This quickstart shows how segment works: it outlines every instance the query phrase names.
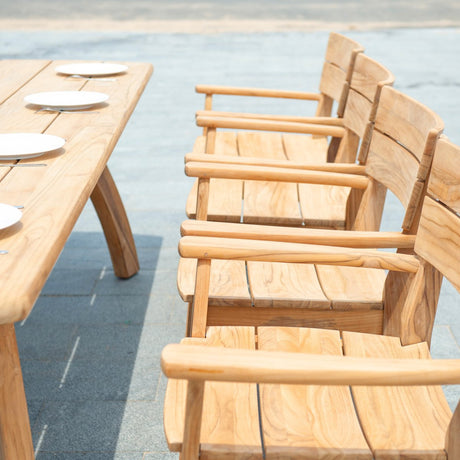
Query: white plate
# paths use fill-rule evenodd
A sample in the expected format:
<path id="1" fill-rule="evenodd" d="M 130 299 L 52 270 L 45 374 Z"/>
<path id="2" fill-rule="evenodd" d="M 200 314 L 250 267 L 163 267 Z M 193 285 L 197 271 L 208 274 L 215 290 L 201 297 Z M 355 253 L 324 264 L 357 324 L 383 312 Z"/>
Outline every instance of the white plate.
<path id="1" fill-rule="evenodd" d="M 0 229 L 6 228 L 16 223 L 20 220 L 22 216 L 22 212 L 20 210 L 13 206 L 1 203 L 0 204 Z"/>
<path id="2" fill-rule="evenodd" d="M 48 152 L 61 148 L 65 144 L 65 140 L 62 138 L 57 136 L 37 133 L 8 133 L 6 134 L 0 134 L 0 160 L 6 160 L 23 159 L 36 157 Z"/>
<path id="3" fill-rule="evenodd" d="M 55 92 L 44 92 L 32 94 L 25 97 L 24 99 L 27 103 L 44 107 L 67 110 L 74 110 L 85 109 L 106 101 L 109 97 L 107 94 L 98 92 L 82 91 L 57 91 Z"/>
<path id="4" fill-rule="evenodd" d="M 127 70 L 129 68 L 125 65 L 110 63 L 74 63 L 56 67 L 56 72 L 67 75 L 75 75 L 91 77 L 94 76 L 100 76 L 113 75 L 121 73 Z"/>

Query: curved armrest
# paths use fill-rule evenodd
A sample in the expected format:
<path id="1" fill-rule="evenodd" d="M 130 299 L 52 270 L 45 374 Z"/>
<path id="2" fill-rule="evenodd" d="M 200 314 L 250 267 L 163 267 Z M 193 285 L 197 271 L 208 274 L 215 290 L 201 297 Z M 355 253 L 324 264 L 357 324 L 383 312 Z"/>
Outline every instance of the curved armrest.
<path id="1" fill-rule="evenodd" d="M 270 166 L 282 168 L 317 171 L 321 171 L 350 174 L 366 175 L 365 166 L 351 163 L 324 163 L 314 164 L 304 163 L 283 159 L 262 158 L 252 157 L 242 157 L 236 156 L 199 153 L 190 153 L 185 155 L 185 163 L 192 161 L 198 162 L 226 164 L 241 165 L 264 166 Z"/>
<path id="2" fill-rule="evenodd" d="M 408 235 L 396 232 L 383 232 L 334 230 L 272 226 L 236 223 L 188 220 L 181 224 L 181 236 L 200 236 L 271 241 L 311 244 L 357 248 L 414 248 L 415 235 Z"/>
<path id="3" fill-rule="evenodd" d="M 345 135 L 345 128 L 338 126 L 333 126 L 314 124 L 289 122 L 266 120 L 256 120 L 240 118 L 231 118 L 202 116 L 196 117 L 196 124 L 201 127 L 214 128 L 236 129 L 259 130 L 265 131 L 286 132 L 302 134 L 311 134 L 336 137 L 340 138 Z"/>
<path id="4" fill-rule="evenodd" d="M 343 174 L 331 172 L 301 170 L 285 168 L 278 168 L 266 166 L 239 165 L 212 163 L 206 162 L 206 163 L 190 161 L 185 166 L 185 171 L 186 175 L 191 177 L 210 178 L 252 180 L 282 182 L 302 183 L 343 186 L 360 189 L 364 189 L 368 186 L 369 178 L 353 174 Z"/>
<path id="5" fill-rule="evenodd" d="M 321 95 L 317 93 L 294 91 L 279 90 L 256 88 L 223 86 L 211 85 L 197 85 L 195 88 L 197 93 L 212 95 L 214 94 L 219 95 L 249 96 L 256 97 L 280 98 L 319 101 L 321 99 Z"/>
<path id="6" fill-rule="evenodd" d="M 308 244 L 238 239 L 194 236 L 184 236 L 179 243 L 179 254 L 185 258 L 194 258 L 204 260 L 218 259 L 296 263 L 303 263 L 360 267 L 415 273 L 421 265 L 416 257 L 409 255 L 372 250 L 347 248 Z"/>
<path id="7" fill-rule="evenodd" d="M 170 344 L 164 348 L 161 357 L 162 370 L 168 378 L 203 381 L 207 380 L 220 381 L 283 384 L 348 385 L 421 385 L 455 384 L 460 383 L 460 360 L 456 359 L 441 360 L 421 359 L 386 359 L 323 355 L 256 350 L 234 349 L 196 345 Z"/>
<path id="8" fill-rule="evenodd" d="M 200 117 L 213 116 L 227 118 L 239 118 L 254 119 L 278 121 L 317 124 L 335 126 L 344 126 L 343 118 L 331 117 L 322 117 L 318 116 L 308 117 L 291 116 L 281 115 L 257 114 L 251 113 L 244 113 L 228 112 L 208 110 L 201 110 L 196 112 L 196 117 Z"/>

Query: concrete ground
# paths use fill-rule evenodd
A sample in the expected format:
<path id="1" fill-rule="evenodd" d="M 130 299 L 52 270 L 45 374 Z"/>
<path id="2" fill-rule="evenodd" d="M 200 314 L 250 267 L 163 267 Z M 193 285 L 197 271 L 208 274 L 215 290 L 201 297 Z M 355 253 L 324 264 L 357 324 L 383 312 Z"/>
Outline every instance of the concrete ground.
<path id="1" fill-rule="evenodd" d="M 312 90 L 317 89 L 328 31 L 194 34 L 140 32 L 30 31 L 2 30 L 0 34 L 0 58 L 99 59 L 109 61 L 147 61 L 155 64 L 154 74 L 109 163 L 128 212 L 141 260 L 141 272 L 130 280 L 121 281 L 114 276 L 109 256 L 97 217 L 89 203 L 77 224 L 30 317 L 16 326 L 37 459 L 145 460 L 177 458 L 168 452 L 162 429 L 162 404 L 166 382 L 160 371 L 159 356 L 164 344 L 177 341 L 184 336 L 186 308 L 176 291 L 177 246 L 180 222 L 185 218 L 183 206 L 192 181 L 183 174 L 183 155 L 191 150 L 194 139 L 201 131 L 194 125 L 194 112 L 203 106 L 203 97 L 194 93 L 194 84 L 207 83 Z M 460 61 L 460 30 L 455 28 L 413 29 L 396 28 L 372 31 L 349 31 L 345 33 L 363 44 L 368 55 L 382 62 L 396 75 L 396 87 L 433 108 L 445 120 L 445 133 L 455 142 L 460 142 Z M 455 308 L 460 307 L 459 296 L 449 284 L 444 283 L 434 335 L 433 352 L 436 357 L 460 357 L 460 317 Z M 383 224 L 384 229 L 397 229 L 403 215 L 396 201 L 389 196 Z M 287 113 L 310 113 L 303 105 L 271 103 L 259 100 L 260 110 Z M 227 102 L 222 99 L 219 108 L 250 108 L 243 101 Z M 455 407 L 460 391 L 454 387 L 447 390 L 450 405 Z"/>

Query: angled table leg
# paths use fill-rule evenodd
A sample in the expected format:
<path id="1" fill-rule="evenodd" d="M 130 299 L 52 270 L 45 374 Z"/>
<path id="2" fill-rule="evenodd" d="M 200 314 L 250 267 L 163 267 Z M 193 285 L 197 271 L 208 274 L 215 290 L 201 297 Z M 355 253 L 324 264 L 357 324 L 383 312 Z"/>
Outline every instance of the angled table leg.
<path id="1" fill-rule="evenodd" d="M 107 166 L 106 166 L 95 187 L 91 195 L 91 199 L 95 208 L 103 228 L 110 253 L 115 273 L 119 278 L 129 278 L 138 272 L 139 268 L 139 264 L 134 240 L 127 216 L 120 196 L 114 181 L 109 171 Z"/>
<path id="2" fill-rule="evenodd" d="M 34 460 L 34 452 L 27 406 L 20 363 L 15 331 L 13 324 L 0 325 L 0 458 L 3 460 L 16 460 L 18 459 L 29 460 Z"/>

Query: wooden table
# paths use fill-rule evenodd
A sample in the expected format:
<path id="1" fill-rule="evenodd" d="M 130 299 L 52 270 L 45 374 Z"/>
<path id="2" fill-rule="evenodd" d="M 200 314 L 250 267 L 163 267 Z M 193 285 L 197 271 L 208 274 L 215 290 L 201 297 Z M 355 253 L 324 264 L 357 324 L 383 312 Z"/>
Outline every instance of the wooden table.
<path id="1" fill-rule="evenodd" d="M 0 60 L 0 133 L 17 132 L 47 133 L 63 137 L 67 142 L 61 150 L 37 158 L 21 161 L 46 163 L 47 167 L 0 167 L 0 202 L 24 206 L 22 221 L 7 229 L 0 230 L 0 248 L 8 250 L 8 254 L 0 257 L 0 459 L 26 460 L 34 457 L 32 440 L 14 327 L 14 323 L 27 318 L 87 201 L 91 197 L 104 230 L 116 275 L 125 279 L 135 274 L 139 268 L 135 245 L 125 211 L 116 187 L 106 164 L 152 72 L 152 65 L 143 63 L 128 63 L 128 72 L 116 76 L 112 82 L 71 78 L 56 74 L 55 67 L 68 62 L 40 60 Z M 39 91 L 79 90 L 104 92 L 109 95 L 109 101 L 94 109 L 94 113 L 70 113 L 37 112 L 35 107 L 27 106 L 23 100 L 26 95 Z"/>

